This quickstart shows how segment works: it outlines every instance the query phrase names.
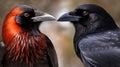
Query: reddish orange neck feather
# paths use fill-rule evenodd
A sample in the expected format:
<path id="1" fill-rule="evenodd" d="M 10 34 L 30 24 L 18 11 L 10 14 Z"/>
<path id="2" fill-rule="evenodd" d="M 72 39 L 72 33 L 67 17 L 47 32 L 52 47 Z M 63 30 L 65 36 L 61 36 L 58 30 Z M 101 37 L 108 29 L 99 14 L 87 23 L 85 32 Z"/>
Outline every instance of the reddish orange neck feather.
<path id="1" fill-rule="evenodd" d="M 3 24 L 2 31 L 2 36 L 3 40 L 7 46 L 9 44 L 11 40 L 14 36 L 16 34 L 22 31 L 22 30 L 17 24 L 15 18 L 15 16 L 21 14 L 22 12 L 23 11 L 19 9 L 21 8 L 16 7 L 12 9 L 11 12 L 7 13 L 9 14 L 7 15 L 5 20 Z"/>

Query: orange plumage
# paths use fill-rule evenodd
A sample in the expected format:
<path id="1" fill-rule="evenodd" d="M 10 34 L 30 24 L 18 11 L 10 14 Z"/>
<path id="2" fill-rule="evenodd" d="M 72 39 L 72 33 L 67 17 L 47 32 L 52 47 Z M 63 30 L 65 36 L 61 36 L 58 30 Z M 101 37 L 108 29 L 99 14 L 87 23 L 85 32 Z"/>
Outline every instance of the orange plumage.
<path id="1" fill-rule="evenodd" d="M 2 33 L 2 37 L 4 41 L 6 44 L 6 45 L 10 44 L 10 43 L 12 39 L 15 35 L 16 33 L 17 35 L 17 33 L 22 31 L 21 27 L 19 27 L 16 23 L 15 16 L 22 13 L 22 11 L 17 7 L 15 7 L 12 11 L 7 14 L 9 15 L 7 15 L 5 20 L 3 24 Z"/>

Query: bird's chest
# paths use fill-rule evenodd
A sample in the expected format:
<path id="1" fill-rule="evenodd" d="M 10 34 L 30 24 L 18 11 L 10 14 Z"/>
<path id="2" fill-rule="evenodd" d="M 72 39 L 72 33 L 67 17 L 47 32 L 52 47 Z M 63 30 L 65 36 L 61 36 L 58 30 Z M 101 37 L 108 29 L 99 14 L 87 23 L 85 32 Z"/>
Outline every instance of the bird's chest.
<path id="1" fill-rule="evenodd" d="M 21 63 L 20 64 L 20 60 L 14 61 L 13 61 L 9 59 L 7 59 L 7 56 L 3 58 L 5 58 L 5 59 L 3 63 L 3 67 L 50 67 L 49 62 L 50 61 L 46 60 L 38 59 L 38 62 L 36 63 L 34 63 L 30 66 L 28 63 L 27 65 L 25 61 Z"/>
<path id="2" fill-rule="evenodd" d="M 23 63 L 23 62 L 28 65 L 32 65 L 36 63 L 42 63 L 42 61 L 48 62 L 46 61 L 47 57 L 47 52 L 46 47 L 47 49 L 46 39 L 44 35 L 36 35 L 23 33 L 22 35 L 16 35 L 8 46 L 6 46 L 8 53 L 7 58 L 12 61 L 9 62 L 15 61 L 13 62 L 19 61 L 19 62 L 15 64 L 22 63 Z"/>

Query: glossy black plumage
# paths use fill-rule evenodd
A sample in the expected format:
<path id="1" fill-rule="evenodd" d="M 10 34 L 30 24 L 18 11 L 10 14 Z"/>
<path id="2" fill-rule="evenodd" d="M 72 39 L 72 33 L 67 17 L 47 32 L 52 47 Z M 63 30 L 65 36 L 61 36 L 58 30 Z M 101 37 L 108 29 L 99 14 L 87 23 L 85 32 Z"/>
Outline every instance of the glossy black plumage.
<path id="1" fill-rule="evenodd" d="M 120 67 L 120 30 L 115 23 L 111 16 L 101 7 L 97 5 L 93 4 L 84 4 L 79 6 L 75 9 L 76 10 L 70 12 L 66 14 L 65 14 L 58 19 L 58 21 L 71 21 L 73 24 L 75 28 L 74 44 L 76 53 L 77 55 L 82 61 L 85 67 Z"/>

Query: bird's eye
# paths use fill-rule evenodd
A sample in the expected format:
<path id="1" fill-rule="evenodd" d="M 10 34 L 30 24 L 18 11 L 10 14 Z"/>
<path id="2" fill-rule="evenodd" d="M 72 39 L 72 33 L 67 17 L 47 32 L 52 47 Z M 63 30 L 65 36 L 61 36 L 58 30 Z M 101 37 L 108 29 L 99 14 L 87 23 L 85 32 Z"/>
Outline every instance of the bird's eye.
<path id="1" fill-rule="evenodd" d="M 26 17 L 29 17 L 31 15 L 28 13 L 24 13 L 25 18 Z"/>
<path id="2" fill-rule="evenodd" d="M 87 16 L 89 13 L 90 12 L 84 11 L 83 12 L 83 16 Z"/>

